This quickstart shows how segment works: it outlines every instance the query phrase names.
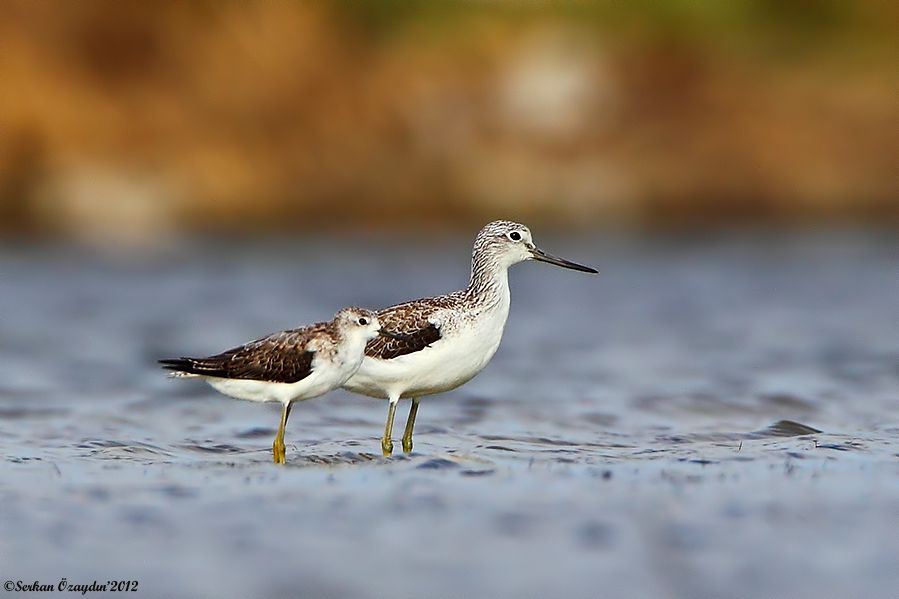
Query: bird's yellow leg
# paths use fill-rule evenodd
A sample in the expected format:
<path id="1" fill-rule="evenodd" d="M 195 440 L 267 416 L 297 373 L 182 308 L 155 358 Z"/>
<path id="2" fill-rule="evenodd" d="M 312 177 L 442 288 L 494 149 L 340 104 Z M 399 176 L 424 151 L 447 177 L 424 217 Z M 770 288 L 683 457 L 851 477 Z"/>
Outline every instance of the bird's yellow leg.
<path id="1" fill-rule="evenodd" d="M 284 464 L 286 460 L 285 453 L 286 453 L 285 448 L 280 430 L 276 436 L 272 446 L 273 452 L 273 462 L 276 464 Z"/>
<path id="2" fill-rule="evenodd" d="M 402 440 L 403 451 L 406 453 L 411 453 L 413 446 L 412 436 L 420 400 L 419 398 L 413 398 L 412 401 Z"/>
<path id="3" fill-rule="evenodd" d="M 393 449 L 392 436 L 392 432 L 396 408 L 399 398 L 394 399 L 390 399 L 389 404 L 387 420 L 385 426 L 384 434 L 381 440 L 382 452 L 385 457 L 389 457 L 392 453 Z"/>
<path id="4" fill-rule="evenodd" d="M 284 441 L 284 435 L 291 408 L 291 404 L 289 403 L 284 405 L 278 430 L 273 445 L 273 459 L 275 464 L 284 464 L 286 461 L 286 449 Z"/>

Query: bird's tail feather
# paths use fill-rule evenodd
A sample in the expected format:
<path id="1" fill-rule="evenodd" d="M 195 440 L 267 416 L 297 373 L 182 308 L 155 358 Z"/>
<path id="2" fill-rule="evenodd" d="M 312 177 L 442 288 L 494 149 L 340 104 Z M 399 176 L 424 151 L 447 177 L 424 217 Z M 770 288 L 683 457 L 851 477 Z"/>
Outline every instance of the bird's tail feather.
<path id="1" fill-rule="evenodd" d="M 172 378 L 190 378 L 199 376 L 197 369 L 197 361 L 191 358 L 184 357 L 176 359 L 164 359 L 158 361 L 164 369 L 171 371 L 168 375 Z"/>

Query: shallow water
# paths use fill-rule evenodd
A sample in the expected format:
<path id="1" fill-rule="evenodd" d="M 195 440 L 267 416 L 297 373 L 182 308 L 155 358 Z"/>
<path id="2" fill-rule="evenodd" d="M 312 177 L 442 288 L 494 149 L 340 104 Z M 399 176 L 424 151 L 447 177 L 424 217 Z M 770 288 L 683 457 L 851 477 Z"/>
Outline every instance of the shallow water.
<path id="1" fill-rule="evenodd" d="M 229 400 L 196 382 L 167 380 L 154 359 L 184 353 L 210 353 L 271 331 L 327 317 L 342 304 L 376 306 L 459 287 L 467 276 L 468 239 L 419 240 L 415 253 L 377 240 L 330 239 L 312 243 L 187 244 L 148 256 L 106 256 L 73 248 L 5 247 L 0 261 L 0 577 L 27 582 L 137 580 L 144 596 L 585 597 L 896 597 L 899 585 L 899 373 L 895 236 L 859 232 L 795 237 L 776 235 L 696 240 L 545 240 L 546 249 L 600 268 L 599 278 L 528 263 L 512 270 L 513 308 L 503 345 L 485 373 L 455 392 L 422 401 L 412 456 L 380 457 L 378 440 L 387 404 L 339 392 L 295 407 L 288 431 L 288 465 L 270 464 L 278 408 Z M 395 436 L 400 434 L 408 404 L 403 403 Z"/>

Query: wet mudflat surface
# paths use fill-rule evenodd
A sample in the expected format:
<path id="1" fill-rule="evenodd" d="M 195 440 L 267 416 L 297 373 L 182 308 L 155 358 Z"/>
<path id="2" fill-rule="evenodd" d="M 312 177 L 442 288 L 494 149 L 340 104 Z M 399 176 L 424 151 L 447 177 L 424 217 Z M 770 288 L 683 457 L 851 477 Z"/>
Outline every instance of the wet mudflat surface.
<path id="1" fill-rule="evenodd" d="M 153 362 L 161 356 L 218 351 L 271 331 L 329 317 L 341 304 L 380 306 L 465 285 L 469 238 L 414 241 L 415 252 L 377 240 L 338 238 L 302 243 L 186 244 L 152 256 L 107 256 L 72 248 L 5 247 L 0 253 L 0 557 L 3 578 L 44 583 L 138 580 L 144 596 L 575 597 L 895 597 L 899 583 L 899 293 L 895 237 L 862 233 L 720 237 L 701 240 L 541 239 L 548 250 L 600 268 L 599 278 L 528 263 L 512 270 L 513 307 L 502 347 L 486 371 L 458 391 L 422 401 L 413 455 L 382 458 L 378 442 L 387 404 L 341 392 L 295 406 L 288 431 L 287 467 L 270 464 L 278 408 L 229 400 L 196 382 L 168 380 Z M 408 404 L 403 403 L 394 436 L 400 436 Z"/>

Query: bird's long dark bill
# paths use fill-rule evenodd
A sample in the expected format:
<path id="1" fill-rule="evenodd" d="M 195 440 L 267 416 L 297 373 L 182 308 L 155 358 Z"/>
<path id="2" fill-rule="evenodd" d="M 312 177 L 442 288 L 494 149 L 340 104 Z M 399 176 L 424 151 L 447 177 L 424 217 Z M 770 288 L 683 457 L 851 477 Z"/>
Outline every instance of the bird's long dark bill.
<path id="1" fill-rule="evenodd" d="M 380 329 L 378 333 L 380 336 L 391 339 L 403 339 L 403 336 L 401 335 L 389 332 L 383 329 Z"/>
<path id="2" fill-rule="evenodd" d="M 589 273 L 598 274 L 598 271 L 592 268 L 569 261 L 546 253 L 538 248 L 534 248 L 531 252 L 534 260 L 539 261 L 574 270 Z"/>

